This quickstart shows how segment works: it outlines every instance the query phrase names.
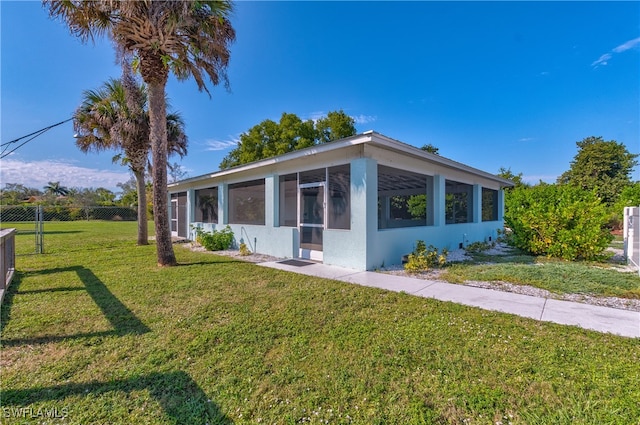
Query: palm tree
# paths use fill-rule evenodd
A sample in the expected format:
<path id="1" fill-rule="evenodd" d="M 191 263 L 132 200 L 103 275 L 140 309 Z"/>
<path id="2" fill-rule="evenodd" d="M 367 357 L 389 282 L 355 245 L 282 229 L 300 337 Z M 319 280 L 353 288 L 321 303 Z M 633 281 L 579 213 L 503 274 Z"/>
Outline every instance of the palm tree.
<path id="1" fill-rule="evenodd" d="M 168 215 L 167 176 L 167 137 L 165 87 L 170 70 L 180 81 L 194 77 L 199 89 L 209 93 L 203 78 L 207 75 L 214 86 L 222 82 L 229 86 L 226 72 L 230 56 L 229 45 L 235 38 L 235 32 L 228 18 L 232 9 L 231 0 L 209 1 L 175 0 L 167 1 L 115 1 L 109 0 L 81 1 L 43 0 L 51 16 L 60 18 L 66 22 L 72 33 L 84 40 L 93 39 L 94 35 L 108 34 L 121 50 L 136 57 L 136 65 L 148 87 L 149 117 L 153 164 L 153 198 L 158 264 L 163 267 L 177 264 L 172 246 Z"/>
<path id="2" fill-rule="evenodd" d="M 69 190 L 65 187 L 60 185 L 60 184 L 59 180 L 58 182 L 48 182 L 48 183 L 44 188 L 45 193 L 50 194 L 56 196 L 66 196 L 69 194 Z"/>
<path id="3" fill-rule="evenodd" d="M 147 109 L 146 87 L 136 83 L 130 69 L 125 63 L 122 80 L 110 79 L 99 90 L 88 90 L 84 92 L 82 105 L 74 112 L 74 127 L 77 146 L 84 152 L 112 149 L 121 150 L 124 156 L 118 154 L 113 160 L 122 159 L 123 163 L 128 165 L 135 177 L 138 197 L 138 232 L 137 241 L 138 245 L 148 245 L 147 212 L 145 177 L 150 149 L 149 134 L 149 117 Z M 184 129 L 184 122 L 178 113 L 169 113 L 167 117 L 167 133 L 170 153 L 176 153 L 183 157 L 186 153 L 187 140 Z"/>

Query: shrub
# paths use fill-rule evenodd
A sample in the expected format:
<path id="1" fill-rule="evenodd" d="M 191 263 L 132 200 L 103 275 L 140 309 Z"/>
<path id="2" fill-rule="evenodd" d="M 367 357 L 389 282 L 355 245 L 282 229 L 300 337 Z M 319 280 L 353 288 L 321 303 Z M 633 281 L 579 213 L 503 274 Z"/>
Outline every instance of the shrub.
<path id="1" fill-rule="evenodd" d="M 596 259 L 608 245 L 612 238 L 606 226 L 608 219 L 606 207 L 594 193 L 564 185 L 541 184 L 533 187 L 516 188 L 509 192 L 506 198 L 505 224 L 513 231 L 508 237 L 509 244 L 535 255 L 543 255 L 571 260 L 581 259 L 586 260 Z"/>
<path id="2" fill-rule="evenodd" d="M 493 247 L 495 245 L 485 242 L 476 242 L 469 244 L 464 250 L 468 253 L 481 253 Z"/>
<path id="3" fill-rule="evenodd" d="M 241 243 L 239 246 L 239 252 L 241 256 L 247 256 L 251 254 L 251 251 L 250 251 L 245 243 Z"/>
<path id="4" fill-rule="evenodd" d="M 416 243 L 416 247 L 412 253 L 408 255 L 408 260 L 404 267 L 407 272 L 412 273 L 417 273 L 426 271 L 431 268 L 443 266 L 446 264 L 447 254 L 447 250 L 444 249 L 440 252 L 433 246 L 426 247 L 425 242 L 419 239 Z"/>
<path id="5" fill-rule="evenodd" d="M 210 232 L 205 231 L 200 228 L 196 228 L 196 241 L 210 251 L 228 250 L 233 243 L 234 235 L 229 225 L 227 225 L 222 231 L 214 230 Z"/>

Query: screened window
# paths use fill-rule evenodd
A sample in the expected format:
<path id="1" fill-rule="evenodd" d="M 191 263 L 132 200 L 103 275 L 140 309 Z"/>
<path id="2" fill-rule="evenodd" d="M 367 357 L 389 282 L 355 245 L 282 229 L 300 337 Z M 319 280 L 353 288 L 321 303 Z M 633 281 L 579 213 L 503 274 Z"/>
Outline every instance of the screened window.
<path id="1" fill-rule="evenodd" d="M 297 227 L 297 194 L 298 186 L 296 173 L 280 176 L 279 177 L 279 222 L 280 226 Z"/>
<path id="2" fill-rule="evenodd" d="M 195 190 L 195 201 L 196 205 L 195 212 L 195 221 L 205 223 L 218 223 L 218 188 L 215 187 L 210 188 Z"/>
<path id="3" fill-rule="evenodd" d="M 300 180 L 300 184 L 304 184 L 324 182 L 326 179 L 326 168 L 319 169 L 302 172 L 299 175 Z"/>
<path id="4" fill-rule="evenodd" d="M 473 221 L 473 186 L 471 185 L 450 180 L 446 180 L 445 189 L 445 218 L 446 224 L 468 223 Z"/>
<path id="5" fill-rule="evenodd" d="M 498 221 L 498 192 L 499 191 L 485 188 L 482 188 L 482 221 Z"/>
<path id="6" fill-rule="evenodd" d="M 378 229 L 433 225 L 433 177 L 421 174 L 379 165 L 378 170 Z"/>
<path id="7" fill-rule="evenodd" d="M 333 229 L 350 229 L 350 164 L 328 168 L 328 228 Z"/>
<path id="8" fill-rule="evenodd" d="M 264 179 L 260 179 L 241 183 L 230 184 L 228 188 L 229 208 L 229 223 L 234 224 L 250 224 L 265 225 L 265 183 Z"/>

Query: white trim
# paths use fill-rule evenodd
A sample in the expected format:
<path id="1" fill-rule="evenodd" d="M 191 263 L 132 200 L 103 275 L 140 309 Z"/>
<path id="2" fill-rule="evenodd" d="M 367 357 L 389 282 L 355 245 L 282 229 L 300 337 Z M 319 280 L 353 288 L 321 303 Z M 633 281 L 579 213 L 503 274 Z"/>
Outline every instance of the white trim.
<path id="1" fill-rule="evenodd" d="M 168 184 L 168 189 L 176 189 L 184 185 L 198 182 L 207 179 L 218 178 L 281 163 L 328 152 L 352 146 L 370 144 L 391 151 L 425 160 L 442 166 L 485 178 L 499 183 L 504 187 L 513 187 L 513 182 L 484 171 L 466 165 L 435 154 L 430 153 L 413 146 L 372 131 L 368 131 L 361 134 L 331 142 L 314 146 L 266 159 L 199 176 Z"/>

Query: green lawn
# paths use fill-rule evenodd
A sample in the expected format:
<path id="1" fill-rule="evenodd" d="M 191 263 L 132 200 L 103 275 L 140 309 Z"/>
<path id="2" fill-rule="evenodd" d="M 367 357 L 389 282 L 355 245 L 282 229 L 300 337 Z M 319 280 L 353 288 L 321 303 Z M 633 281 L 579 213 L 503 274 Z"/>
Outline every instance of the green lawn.
<path id="1" fill-rule="evenodd" d="M 514 253 L 508 253 L 504 255 L 488 255 L 480 253 L 471 254 L 474 261 L 466 263 L 450 265 L 440 277 L 452 283 L 462 283 L 466 281 L 498 281 L 524 285 L 528 285 L 547 290 L 559 294 L 586 294 L 596 296 L 611 296 L 625 298 L 640 299 L 640 278 L 637 272 L 622 272 L 615 269 L 613 264 L 606 262 L 599 263 L 589 262 L 570 262 L 521 254 L 514 250 Z"/>
<path id="2" fill-rule="evenodd" d="M 154 246 L 136 247 L 136 223 L 75 222 L 46 224 L 45 255 L 26 255 L 17 257 L 19 273 L 2 306 L 2 387 L 0 396 L 3 423 L 127 424 L 335 423 L 374 424 L 637 424 L 640 417 L 640 340 L 624 338 L 360 286 L 277 271 L 210 254 L 193 252 L 176 245 L 179 267 L 161 269 L 156 266 Z"/>

